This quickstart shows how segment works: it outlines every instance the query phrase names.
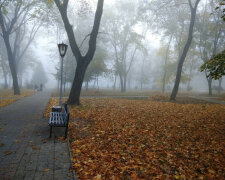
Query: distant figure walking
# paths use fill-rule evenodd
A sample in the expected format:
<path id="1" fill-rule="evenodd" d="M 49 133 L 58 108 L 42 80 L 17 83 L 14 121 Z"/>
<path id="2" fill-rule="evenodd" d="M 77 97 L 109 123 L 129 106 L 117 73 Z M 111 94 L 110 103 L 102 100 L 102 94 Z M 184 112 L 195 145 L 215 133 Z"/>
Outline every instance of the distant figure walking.
<path id="1" fill-rule="evenodd" d="M 43 84 L 41 82 L 40 87 L 40 91 L 44 90 L 43 89 Z"/>
<path id="2" fill-rule="evenodd" d="M 38 91 L 38 87 L 37 84 L 35 84 L 34 89 L 36 91 Z"/>

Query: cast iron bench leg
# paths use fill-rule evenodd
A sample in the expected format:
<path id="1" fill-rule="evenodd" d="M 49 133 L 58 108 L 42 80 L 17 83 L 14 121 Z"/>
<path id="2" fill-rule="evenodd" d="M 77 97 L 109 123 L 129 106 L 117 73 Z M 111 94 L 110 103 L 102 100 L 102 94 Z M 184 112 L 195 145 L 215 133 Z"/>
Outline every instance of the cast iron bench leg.
<path id="1" fill-rule="evenodd" d="M 68 128 L 68 126 L 66 126 L 65 136 L 65 140 L 67 138 Z"/>

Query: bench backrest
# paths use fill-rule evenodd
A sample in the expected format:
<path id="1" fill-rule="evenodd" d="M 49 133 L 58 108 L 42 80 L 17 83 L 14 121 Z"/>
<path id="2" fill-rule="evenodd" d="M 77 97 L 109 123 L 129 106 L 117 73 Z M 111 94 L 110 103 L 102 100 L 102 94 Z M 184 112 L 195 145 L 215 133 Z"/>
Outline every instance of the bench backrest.
<path id="1" fill-rule="evenodd" d="M 64 119 L 66 119 L 68 125 L 69 121 L 69 117 L 70 115 L 69 110 L 69 106 L 66 102 L 64 105 L 63 112 Z"/>

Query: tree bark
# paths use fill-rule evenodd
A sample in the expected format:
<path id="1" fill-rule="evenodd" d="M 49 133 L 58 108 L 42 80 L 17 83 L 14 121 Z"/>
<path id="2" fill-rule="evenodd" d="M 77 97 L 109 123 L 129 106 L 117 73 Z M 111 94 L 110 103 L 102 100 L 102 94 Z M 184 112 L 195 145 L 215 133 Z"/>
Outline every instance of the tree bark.
<path id="1" fill-rule="evenodd" d="M 4 89 L 8 89 L 8 85 L 7 76 L 7 71 L 3 61 L 3 60 L 2 58 L 1 65 L 2 69 L 4 78 Z"/>
<path id="2" fill-rule="evenodd" d="M 2 12 L 0 7 L 0 24 L 2 31 L 2 33 L 5 45 L 7 52 L 9 65 L 13 81 L 13 85 L 14 95 L 18 95 L 20 94 L 20 90 L 19 88 L 17 74 L 15 60 L 13 56 L 13 55 L 9 39 L 9 37 L 11 30 L 9 31 L 7 31 L 5 26 L 3 17 Z"/>
<path id="3" fill-rule="evenodd" d="M 116 90 L 116 87 L 117 75 L 115 75 L 114 83 L 113 88 L 113 90 Z"/>
<path id="4" fill-rule="evenodd" d="M 54 0 L 55 3 L 58 8 L 62 18 L 68 38 L 72 52 L 75 57 L 77 62 L 77 66 L 73 83 L 71 89 L 68 101 L 69 104 L 78 105 L 80 105 L 80 95 L 85 73 L 87 68 L 89 64 L 93 58 L 96 48 L 96 42 L 99 29 L 102 15 L 103 11 L 103 8 L 104 0 L 98 0 L 97 8 L 96 10 L 93 27 L 91 33 L 90 32 L 89 46 L 88 50 L 85 56 L 82 56 L 81 52 L 77 44 L 74 33 L 73 28 L 73 27 L 70 23 L 67 14 L 67 9 L 69 1 L 70 0 L 65 0 L 62 2 L 59 0 Z"/>
<path id="5" fill-rule="evenodd" d="M 179 59 L 177 69 L 176 78 L 174 86 L 170 97 L 170 100 L 175 100 L 176 97 L 178 92 L 179 86 L 179 85 L 181 78 L 183 64 L 184 62 L 189 49 L 192 42 L 193 36 L 193 32 L 195 21 L 196 13 L 198 5 L 200 1 L 201 0 L 196 0 L 195 5 L 196 6 L 192 7 L 191 2 L 191 0 L 189 0 L 189 3 L 191 11 L 191 16 L 189 29 L 188 38 L 182 53 Z"/>
<path id="6" fill-rule="evenodd" d="M 98 75 L 96 75 L 97 85 L 97 89 L 99 90 L 98 77 Z"/>
<path id="7" fill-rule="evenodd" d="M 170 39 L 167 47 L 165 61 L 165 67 L 164 71 L 163 80 L 162 92 L 165 93 L 166 78 L 167 74 L 167 69 L 166 68 L 168 59 L 169 53 L 170 44 L 172 40 L 173 34 L 170 36 Z"/>
<path id="8" fill-rule="evenodd" d="M 124 87 L 123 92 L 126 92 L 127 79 L 127 75 L 125 75 L 124 78 L 124 85 L 123 89 Z"/>
<path id="9" fill-rule="evenodd" d="M 4 72 L 3 74 L 4 78 L 4 89 L 8 89 L 8 87 L 7 76 Z"/>
<path id="10" fill-rule="evenodd" d="M 190 91 L 191 89 L 190 84 L 192 75 L 193 67 L 193 62 L 191 62 L 191 67 L 190 68 L 188 80 L 187 91 Z"/>
<path id="11" fill-rule="evenodd" d="M 10 69 L 13 81 L 13 85 L 14 95 L 19 95 L 20 93 L 20 89 L 18 84 L 18 80 L 16 68 L 15 63 L 13 56 L 12 51 L 9 40 L 9 36 L 6 34 L 2 36 L 4 37 L 3 38 L 6 46 L 8 58 L 9 64 Z"/>
<path id="12" fill-rule="evenodd" d="M 219 81 L 218 94 L 221 94 L 222 86 L 222 78 L 220 78 Z"/>
<path id="13" fill-rule="evenodd" d="M 87 80 L 86 82 L 86 91 L 88 91 L 88 86 L 89 82 Z"/>
<path id="14" fill-rule="evenodd" d="M 209 96 L 212 96 L 212 78 L 209 77 L 207 80 L 208 84 L 209 94 Z"/>
<path id="15" fill-rule="evenodd" d="M 76 70 L 74 79 L 71 90 L 72 93 L 69 94 L 69 98 L 67 102 L 70 104 L 76 105 L 80 105 L 80 95 L 82 87 L 83 80 L 85 75 L 86 70 L 88 65 L 82 64 L 77 64 L 77 68 Z"/>

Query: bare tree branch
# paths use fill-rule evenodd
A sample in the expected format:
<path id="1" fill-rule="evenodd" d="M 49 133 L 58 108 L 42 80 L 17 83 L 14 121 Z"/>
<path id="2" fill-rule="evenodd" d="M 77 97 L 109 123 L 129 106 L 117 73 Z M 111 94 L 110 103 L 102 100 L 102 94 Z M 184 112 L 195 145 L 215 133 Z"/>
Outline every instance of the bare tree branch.
<path id="1" fill-rule="evenodd" d="M 104 0 L 98 0 L 98 3 L 95 15 L 93 28 L 90 36 L 89 44 L 89 48 L 87 54 L 86 53 L 85 57 L 92 57 L 94 56 L 94 54 L 96 47 L 96 41 L 100 25 L 101 18 L 102 16 Z M 89 59 L 91 60 L 93 58 Z"/>
<path id="2" fill-rule="evenodd" d="M 87 34 L 81 43 L 79 47 L 79 49 L 80 49 L 85 41 L 91 34 Z M 98 32 L 98 34 L 107 34 L 109 33 L 102 32 Z"/>
<path id="3" fill-rule="evenodd" d="M 191 11 L 193 8 L 191 0 L 188 0 L 188 1 Z"/>
<path id="4" fill-rule="evenodd" d="M 126 72 L 126 76 L 130 70 L 133 63 L 135 54 L 136 54 L 137 48 L 136 46 L 133 53 L 134 54 L 132 54 L 130 63 L 128 68 Z"/>
<path id="5" fill-rule="evenodd" d="M 65 28 L 66 31 L 68 35 L 68 38 L 71 45 L 72 43 L 71 49 L 73 53 L 74 54 L 77 61 L 79 61 L 82 57 L 81 53 L 78 46 L 74 35 L 73 28 L 69 21 L 67 14 L 67 9 L 64 9 L 59 0 L 54 0 L 55 3 L 58 8 L 62 18 Z"/>
<path id="6" fill-rule="evenodd" d="M 0 4 L 0 8 L 3 7 L 3 6 L 6 1 L 7 0 L 3 0 L 2 4 L 1 2 Z"/>

